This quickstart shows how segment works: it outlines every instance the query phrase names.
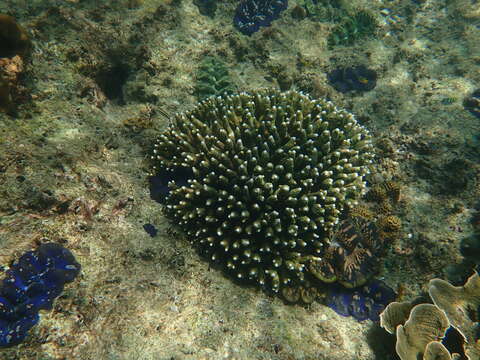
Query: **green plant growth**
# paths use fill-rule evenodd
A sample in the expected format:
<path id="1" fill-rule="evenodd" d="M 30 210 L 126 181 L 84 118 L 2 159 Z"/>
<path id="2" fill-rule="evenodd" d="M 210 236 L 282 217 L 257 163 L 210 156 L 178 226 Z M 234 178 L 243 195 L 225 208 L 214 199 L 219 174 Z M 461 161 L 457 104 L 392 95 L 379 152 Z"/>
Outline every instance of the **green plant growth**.
<path id="1" fill-rule="evenodd" d="M 374 16 L 367 11 L 361 10 L 356 13 L 345 17 L 340 23 L 334 27 L 328 39 L 328 43 L 330 47 L 338 45 L 351 45 L 358 40 L 366 38 L 374 35 L 378 27 L 378 24 Z"/>
<path id="2" fill-rule="evenodd" d="M 195 92 L 199 101 L 211 96 L 215 96 L 235 91 L 235 86 L 229 75 L 228 69 L 225 63 L 216 57 L 212 56 L 206 56 L 198 68 L 196 89 Z"/>

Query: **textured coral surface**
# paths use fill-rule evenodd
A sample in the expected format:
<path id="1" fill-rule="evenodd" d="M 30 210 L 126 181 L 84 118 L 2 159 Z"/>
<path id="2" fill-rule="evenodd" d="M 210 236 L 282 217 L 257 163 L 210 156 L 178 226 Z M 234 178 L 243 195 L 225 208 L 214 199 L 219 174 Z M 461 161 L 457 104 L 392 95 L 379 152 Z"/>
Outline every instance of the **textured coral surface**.
<path id="1" fill-rule="evenodd" d="M 277 292 L 285 287 L 296 287 L 309 284 L 308 276 L 316 277 L 309 264 L 321 261 L 330 243 L 328 234 L 338 222 L 346 206 L 353 206 L 365 188 L 363 179 L 373 158 L 371 140 L 366 130 L 358 124 L 352 115 L 323 100 L 313 100 L 298 92 L 279 93 L 273 89 L 208 99 L 193 110 L 177 116 L 167 130 L 158 139 L 153 150 L 154 170 L 174 172 L 178 169 L 192 169 L 193 175 L 186 185 L 180 186 L 173 182 L 166 203 L 165 212 L 201 250 L 208 258 L 223 265 L 235 278 L 253 280 L 261 286 Z"/>
<path id="2" fill-rule="evenodd" d="M 26 336 L 31 327 L 39 321 L 39 310 L 51 310 L 54 299 L 62 293 L 65 284 L 74 280 L 80 270 L 80 266 L 70 252 L 59 244 L 51 243 L 41 244 L 35 251 L 26 252 L 18 260 L 13 263 L 0 287 L 0 302 L 1 306 L 0 319 L 0 346 L 4 347 L 19 344 Z"/>
<path id="3" fill-rule="evenodd" d="M 46 1 L 2 0 L 0 12 L 12 15 L 29 32 L 33 51 L 20 80 L 31 96 L 19 104 L 15 116 L 0 113 L 0 261 L 4 267 L 40 242 L 59 242 L 74 253 L 83 270 L 73 286 L 67 286 L 50 311 L 44 313 L 21 345 L 3 350 L 0 357 L 11 359 L 289 359 L 370 360 L 393 358 L 395 338 L 389 337 L 370 320 L 360 323 L 350 317 L 343 317 L 316 301 L 309 306 L 289 305 L 256 289 L 237 285 L 199 256 L 176 227 L 172 228 L 148 193 L 150 147 L 175 114 L 193 110 L 196 103 L 195 82 L 202 59 L 208 55 L 222 57 L 239 92 L 270 88 L 300 90 L 315 98 L 326 98 L 355 115 L 357 120 L 370 131 L 378 155 L 367 185 L 372 188 L 391 179 L 402 186 L 397 203 L 386 201 L 382 190 L 377 187 L 375 216 L 388 218 L 392 214 L 401 219 L 401 236 L 392 243 L 381 277 L 407 301 L 426 291 L 427 281 L 437 276 L 459 286 L 472 266 L 464 262 L 458 246 L 462 238 L 473 235 L 472 216 L 478 212 L 480 151 L 478 118 L 464 108 L 463 100 L 479 88 L 478 5 L 469 1 L 341 1 L 374 14 L 380 24 L 376 35 L 331 48 L 327 41 L 336 23 L 328 19 L 293 18 L 294 0 L 271 25 L 245 37 L 232 24 L 237 1 L 219 1 L 214 17 L 203 16 L 190 0 Z M 363 65 L 377 72 L 376 87 L 360 94 L 337 92 L 329 83 L 326 75 L 335 69 Z M 153 238 L 142 229 L 147 222 L 155 226 L 159 233 Z M 387 221 L 394 228 L 399 222 Z"/>

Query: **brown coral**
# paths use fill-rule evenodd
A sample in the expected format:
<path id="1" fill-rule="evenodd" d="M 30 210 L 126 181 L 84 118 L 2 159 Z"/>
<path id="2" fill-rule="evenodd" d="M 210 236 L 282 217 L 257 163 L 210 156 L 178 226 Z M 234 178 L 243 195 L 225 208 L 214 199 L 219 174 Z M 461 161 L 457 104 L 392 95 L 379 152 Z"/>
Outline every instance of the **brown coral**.
<path id="1" fill-rule="evenodd" d="M 363 285 L 376 274 L 378 273 L 383 253 L 388 244 L 382 234 L 374 220 L 367 219 L 361 216 L 353 216 L 359 212 L 354 211 L 349 213 L 347 219 L 341 222 L 330 238 L 330 244 L 322 258 L 316 258 L 311 260 L 309 264 L 309 269 L 312 274 L 320 280 L 328 283 L 337 282 L 348 288 L 354 288 Z"/>
<path id="2" fill-rule="evenodd" d="M 393 302 L 388 305 L 387 309 L 380 314 L 380 326 L 384 328 L 388 333 L 394 334 L 396 330 L 397 326 L 404 324 L 406 322 L 413 307 L 413 305 L 409 302 Z"/>
<path id="3" fill-rule="evenodd" d="M 480 276 L 476 273 L 467 280 L 464 286 L 454 286 L 447 282 L 441 279 L 434 279 L 429 282 L 429 293 L 435 305 L 440 309 L 444 311 L 451 322 L 465 337 L 469 345 L 467 346 L 466 353 L 472 359 L 480 358 L 480 341 L 477 337 L 476 331 L 479 315 L 478 310 L 480 307 Z"/>
<path id="4" fill-rule="evenodd" d="M 24 70 L 24 59 L 30 49 L 30 42 L 26 32 L 11 16 L 0 14 L 0 109 L 8 113 L 14 112 L 15 108 L 15 104 L 23 95 L 23 90 L 19 83 L 19 78 Z"/>
<path id="5" fill-rule="evenodd" d="M 13 17 L 4 14 L 0 14 L 0 58 L 11 58 L 17 55 L 24 57 L 26 56 L 30 48 L 30 43 L 28 35 L 24 28 L 17 23 Z"/>
<path id="6" fill-rule="evenodd" d="M 19 77 L 24 69 L 24 64 L 22 59 L 18 54 L 11 58 L 0 58 L 0 110 L 3 110 L 8 113 L 12 112 L 14 109 L 14 100 L 21 96 L 22 90 L 19 84 Z"/>
<path id="7" fill-rule="evenodd" d="M 398 233 L 400 231 L 401 227 L 401 221 L 398 217 L 393 215 L 389 215 L 389 216 L 382 217 L 378 220 L 377 224 L 381 230 L 382 232 L 390 234 Z"/>
<path id="8" fill-rule="evenodd" d="M 380 315 L 381 325 L 387 331 L 391 333 L 396 332 L 397 336 L 396 352 L 402 360 L 415 360 L 420 359 L 427 360 L 480 359 L 480 342 L 476 333 L 478 324 L 480 300 L 480 278 L 478 274 L 473 274 L 463 286 L 454 286 L 444 280 L 438 279 L 431 280 L 429 284 L 429 292 L 434 304 L 421 304 L 414 306 L 408 302 L 400 303 L 394 302 L 388 305 L 384 312 Z M 450 326 L 459 334 L 455 339 L 455 348 L 454 355 L 450 354 L 440 340 L 447 336 L 447 330 Z M 405 319 L 410 311 L 409 320 Z"/>
<path id="9" fill-rule="evenodd" d="M 400 185 L 394 181 L 385 181 L 385 182 L 373 185 L 367 194 L 367 199 L 371 201 L 377 202 L 379 203 L 390 202 L 395 205 L 400 199 L 401 191 Z"/>
<path id="10" fill-rule="evenodd" d="M 419 355 L 424 353 L 428 344 L 435 341 L 442 339 L 450 324 L 444 313 L 435 306 L 431 304 L 421 304 L 414 307 L 410 314 L 409 318 L 404 325 L 398 325 L 396 330 L 397 334 L 397 339 L 396 350 L 402 360 L 417 360 Z"/>

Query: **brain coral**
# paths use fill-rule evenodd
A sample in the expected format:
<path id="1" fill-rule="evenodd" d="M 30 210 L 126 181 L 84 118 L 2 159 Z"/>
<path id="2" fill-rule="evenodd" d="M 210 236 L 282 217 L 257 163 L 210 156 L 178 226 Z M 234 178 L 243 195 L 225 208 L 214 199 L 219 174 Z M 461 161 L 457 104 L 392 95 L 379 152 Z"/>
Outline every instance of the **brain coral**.
<path id="1" fill-rule="evenodd" d="M 236 278 L 258 282 L 262 287 L 277 292 L 283 288 L 305 284 L 316 275 L 309 271 L 309 263 L 321 259 L 330 244 L 328 233 L 338 222 L 344 208 L 353 205 L 366 188 L 363 179 L 373 158 L 371 140 L 366 129 L 357 123 L 353 115 L 324 100 L 315 100 L 295 91 L 281 93 L 275 90 L 262 90 L 249 93 L 212 97 L 198 104 L 193 110 L 176 115 L 164 133 L 159 136 L 154 148 L 154 173 L 175 172 L 190 168 L 193 174 L 185 186 L 170 182 L 170 190 L 165 200 L 165 214 L 182 228 L 201 253 L 222 266 Z"/>

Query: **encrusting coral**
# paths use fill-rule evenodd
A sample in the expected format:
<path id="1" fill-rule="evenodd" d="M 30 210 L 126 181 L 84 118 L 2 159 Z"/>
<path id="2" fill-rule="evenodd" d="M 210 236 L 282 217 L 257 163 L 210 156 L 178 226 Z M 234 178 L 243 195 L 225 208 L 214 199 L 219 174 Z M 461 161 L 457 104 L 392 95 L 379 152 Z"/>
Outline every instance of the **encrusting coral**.
<path id="1" fill-rule="evenodd" d="M 366 129 L 357 123 L 353 115 L 324 100 L 315 100 L 295 91 L 281 93 L 275 90 L 262 90 L 249 93 L 208 98 L 191 111 L 176 115 L 165 132 L 160 135 L 154 147 L 154 174 L 191 170 L 192 176 L 185 185 L 179 186 L 172 182 L 165 203 L 165 214 L 182 228 L 201 253 L 225 267 L 235 278 L 251 280 L 274 292 L 308 284 L 308 278 L 317 278 L 309 265 L 320 260 L 330 246 L 329 232 L 338 224 L 343 210 L 354 205 L 365 190 L 364 175 L 368 173 L 373 156 L 370 137 Z"/>
<path id="2" fill-rule="evenodd" d="M 56 243 L 41 244 L 36 250 L 24 253 L 17 261 L 13 263 L 0 285 L 0 347 L 6 347 L 18 344 L 28 335 L 28 331 L 39 321 L 39 311 L 52 309 L 54 299 L 62 293 L 65 284 L 73 281 L 80 271 L 81 267 L 69 250 Z"/>

